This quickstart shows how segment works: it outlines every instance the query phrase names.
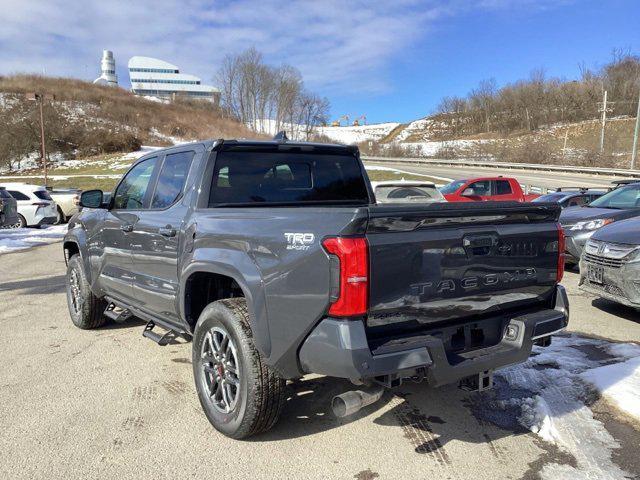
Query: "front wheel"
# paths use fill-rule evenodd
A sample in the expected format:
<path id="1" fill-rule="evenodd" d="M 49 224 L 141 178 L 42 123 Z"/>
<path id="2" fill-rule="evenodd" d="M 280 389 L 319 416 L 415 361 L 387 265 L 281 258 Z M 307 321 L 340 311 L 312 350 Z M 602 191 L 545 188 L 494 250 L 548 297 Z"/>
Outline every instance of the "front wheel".
<path id="1" fill-rule="evenodd" d="M 276 423 L 284 405 L 285 381 L 266 365 L 254 344 L 245 298 L 233 298 L 214 302 L 206 307 L 200 316 L 196 326 L 193 340 L 192 361 L 197 392 L 203 409 L 211 424 L 219 431 L 229 437 L 236 439 L 242 439 L 270 429 Z"/>
<path id="2" fill-rule="evenodd" d="M 90 286 L 85 275 L 81 260 L 79 255 L 74 255 L 69 259 L 66 278 L 67 296 L 67 301 L 70 314 L 73 324 L 82 329 L 90 329 L 97 328 L 105 324 L 108 318 L 103 315 L 106 306 L 106 302 L 92 293 Z"/>

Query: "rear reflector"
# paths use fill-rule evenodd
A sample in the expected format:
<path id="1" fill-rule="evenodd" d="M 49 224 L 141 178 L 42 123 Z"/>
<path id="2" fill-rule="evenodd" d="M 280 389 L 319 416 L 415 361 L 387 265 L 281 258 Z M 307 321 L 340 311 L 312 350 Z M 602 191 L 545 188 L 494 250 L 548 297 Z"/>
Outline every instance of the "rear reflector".
<path id="1" fill-rule="evenodd" d="M 359 237 L 334 237 L 325 239 L 322 243 L 328 253 L 336 256 L 339 262 L 339 292 L 329 309 L 329 315 L 345 317 L 366 314 L 368 301 L 368 246 L 365 238 Z"/>
<path id="2" fill-rule="evenodd" d="M 564 232 L 561 225 L 558 222 L 556 225 L 558 232 L 558 257 L 557 270 L 556 281 L 559 282 L 562 280 L 564 272 L 565 266 L 565 237 Z"/>

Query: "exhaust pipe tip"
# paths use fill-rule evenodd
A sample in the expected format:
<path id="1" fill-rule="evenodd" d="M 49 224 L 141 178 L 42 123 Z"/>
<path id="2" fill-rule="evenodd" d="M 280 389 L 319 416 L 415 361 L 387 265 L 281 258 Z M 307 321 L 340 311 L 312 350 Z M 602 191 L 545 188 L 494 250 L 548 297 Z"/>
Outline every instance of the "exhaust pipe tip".
<path id="1" fill-rule="evenodd" d="M 332 400 L 331 405 L 332 410 L 335 416 L 339 418 L 343 418 L 355 414 L 364 407 L 372 404 L 378 401 L 381 397 L 384 391 L 383 387 L 377 387 L 366 391 L 360 390 L 346 392 L 340 395 L 335 396 Z"/>

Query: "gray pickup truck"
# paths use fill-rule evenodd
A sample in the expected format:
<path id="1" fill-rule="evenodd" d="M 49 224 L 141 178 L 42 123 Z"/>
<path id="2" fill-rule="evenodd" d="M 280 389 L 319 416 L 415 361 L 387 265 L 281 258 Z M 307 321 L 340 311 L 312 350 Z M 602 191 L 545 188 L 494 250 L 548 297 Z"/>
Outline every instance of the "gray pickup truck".
<path id="1" fill-rule="evenodd" d="M 181 337 L 192 339 L 193 372 L 201 406 L 214 427 L 232 438 L 242 438 L 267 430 L 275 424 L 284 404 L 286 381 L 312 373 L 349 379 L 358 387 L 333 399 L 333 412 L 342 417 L 379 398 L 383 388 L 397 386 L 404 379 L 423 380 L 434 386 L 457 382 L 469 388 L 489 388 L 494 369 L 526 360 L 534 344 L 548 345 L 551 335 L 567 327 L 569 302 L 559 283 L 563 270 L 563 234 L 557 223 L 560 208 L 555 204 L 490 203 L 377 204 L 356 147 L 280 141 L 221 140 L 190 144 L 154 152 L 139 159 L 122 178 L 107 202 L 99 190 L 82 192 L 82 212 L 72 218 L 63 244 L 67 266 L 67 297 L 72 323 L 86 329 L 135 316 L 148 322 L 143 335 L 162 345 Z"/>

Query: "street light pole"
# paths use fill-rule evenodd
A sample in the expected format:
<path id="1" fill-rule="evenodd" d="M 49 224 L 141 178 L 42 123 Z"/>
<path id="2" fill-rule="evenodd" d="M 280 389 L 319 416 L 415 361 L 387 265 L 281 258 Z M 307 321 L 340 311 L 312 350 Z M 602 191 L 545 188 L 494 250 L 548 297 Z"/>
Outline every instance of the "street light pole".
<path id="1" fill-rule="evenodd" d="M 41 158 L 44 176 L 44 180 L 45 188 L 48 184 L 48 177 L 46 155 L 46 147 L 45 136 L 44 121 L 43 106 L 45 99 L 55 99 L 55 97 L 51 95 L 39 93 L 28 93 L 24 96 L 29 100 L 38 102 L 40 118 L 40 130 L 41 152 Z"/>
<path id="2" fill-rule="evenodd" d="M 640 127 L 640 94 L 639 94 L 637 111 L 633 142 L 631 162 L 631 170 L 635 169 L 635 163 L 637 146 L 638 138 Z"/>
<path id="3" fill-rule="evenodd" d="M 47 165 L 46 154 L 45 135 L 44 128 L 43 103 L 44 99 L 42 94 L 37 95 L 38 101 L 39 99 L 40 117 L 41 142 L 41 152 L 43 165 L 44 175 L 44 184 L 46 188 L 48 184 Z"/>

